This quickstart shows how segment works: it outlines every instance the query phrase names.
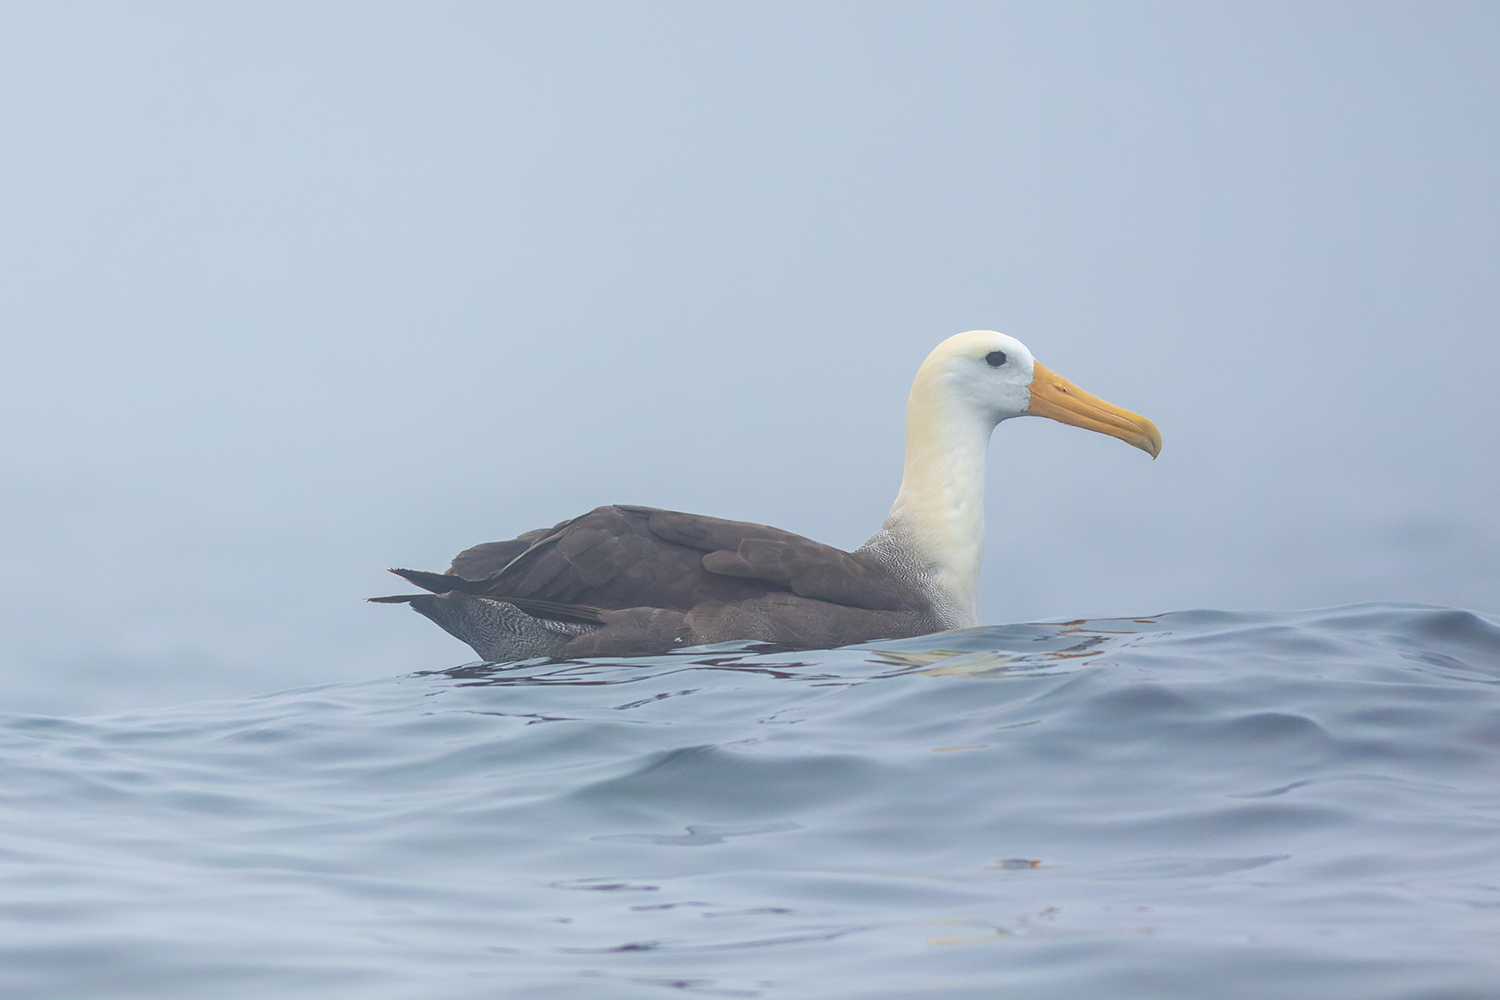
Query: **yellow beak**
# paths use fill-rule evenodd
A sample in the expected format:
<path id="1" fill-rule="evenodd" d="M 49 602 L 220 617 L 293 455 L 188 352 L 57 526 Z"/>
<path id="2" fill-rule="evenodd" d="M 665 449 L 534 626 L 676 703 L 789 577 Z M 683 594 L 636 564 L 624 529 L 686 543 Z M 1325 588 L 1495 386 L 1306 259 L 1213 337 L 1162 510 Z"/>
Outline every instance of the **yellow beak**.
<path id="1" fill-rule="evenodd" d="M 1034 379 L 1030 386 L 1031 400 L 1026 413 L 1048 418 L 1118 438 L 1148 453 L 1154 458 L 1159 454 L 1162 444 L 1160 432 L 1150 420 L 1107 402 L 1081 389 L 1038 362 L 1034 364 Z"/>

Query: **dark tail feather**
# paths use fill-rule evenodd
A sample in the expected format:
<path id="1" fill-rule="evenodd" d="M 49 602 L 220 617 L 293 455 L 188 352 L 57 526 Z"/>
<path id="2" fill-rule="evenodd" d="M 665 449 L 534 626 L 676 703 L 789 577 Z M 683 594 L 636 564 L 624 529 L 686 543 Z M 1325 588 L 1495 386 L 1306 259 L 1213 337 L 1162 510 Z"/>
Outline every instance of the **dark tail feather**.
<path id="1" fill-rule="evenodd" d="M 567 604 L 536 599 L 494 595 L 491 599 L 509 604 L 526 614 L 539 619 L 575 624 L 600 625 L 605 623 L 603 611 L 589 606 Z M 366 600 L 371 603 L 382 603 L 395 604 L 402 603 L 415 604 L 430 598 L 430 594 L 377 596 Z M 392 570 L 404 576 L 407 571 Z M 426 576 L 439 576 L 439 574 L 419 574 Z M 441 593 L 451 592 L 453 588 L 449 588 Z M 412 582 L 422 585 L 420 581 L 412 580 Z"/>
<path id="2" fill-rule="evenodd" d="M 437 573 L 394 568 L 389 571 L 417 586 L 434 593 L 445 593 L 454 591 L 482 595 L 487 585 L 487 581 L 473 581 L 448 573 Z"/>
<path id="3" fill-rule="evenodd" d="M 536 599 L 505 596 L 492 596 L 491 599 L 509 603 L 525 613 L 534 617 L 554 621 L 579 624 L 600 625 L 605 623 L 604 614 L 600 609 L 588 606 L 568 604 Z"/>

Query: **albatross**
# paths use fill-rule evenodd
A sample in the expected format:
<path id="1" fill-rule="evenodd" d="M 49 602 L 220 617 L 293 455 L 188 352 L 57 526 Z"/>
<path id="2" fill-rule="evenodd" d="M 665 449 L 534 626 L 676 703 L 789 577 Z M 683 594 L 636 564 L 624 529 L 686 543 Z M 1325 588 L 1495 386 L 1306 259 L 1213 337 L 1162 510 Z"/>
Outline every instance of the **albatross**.
<path id="1" fill-rule="evenodd" d="M 445 573 L 391 570 L 426 593 L 373 598 L 375 602 L 408 604 L 492 663 L 524 659 L 644 655 L 730 640 L 760 641 L 791 649 L 827 648 L 870 640 L 905 637 L 977 625 L 977 591 L 984 540 L 983 501 L 987 445 L 995 426 L 1010 418 L 1037 415 L 1115 437 L 1157 457 L 1162 439 L 1153 422 L 1092 395 L 1041 365 L 1021 342 L 1002 333 L 980 330 L 952 336 L 933 349 L 917 372 L 908 400 L 904 473 L 896 500 L 879 531 L 852 553 L 770 526 L 640 506 L 607 505 L 558 524 L 462 551 Z"/>

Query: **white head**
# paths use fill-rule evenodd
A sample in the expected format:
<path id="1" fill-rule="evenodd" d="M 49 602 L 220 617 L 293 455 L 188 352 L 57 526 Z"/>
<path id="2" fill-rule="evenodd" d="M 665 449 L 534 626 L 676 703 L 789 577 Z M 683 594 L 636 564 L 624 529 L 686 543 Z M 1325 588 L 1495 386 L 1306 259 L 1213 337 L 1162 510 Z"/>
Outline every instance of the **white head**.
<path id="1" fill-rule="evenodd" d="M 1038 363 L 1022 342 L 999 332 L 979 330 L 956 335 L 940 343 L 924 361 L 913 384 L 911 404 L 923 410 L 919 423 L 977 422 L 989 430 L 1003 420 L 1024 415 L 1038 415 L 1120 438 L 1156 457 L 1161 446 L 1160 434 L 1150 420 L 1095 397 Z"/>
<path id="2" fill-rule="evenodd" d="M 1020 341 L 998 332 L 980 330 L 952 336 L 938 345 L 922 364 L 913 383 L 908 406 L 905 472 L 900 492 L 882 529 L 865 546 L 925 588 L 946 625 L 977 624 L 975 602 L 983 542 L 983 507 L 985 455 L 990 434 L 1000 421 L 1026 415 L 1040 415 L 1119 438 L 1156 456 L 1161 446 L 1160 434 L 1149 420 L 1095 397 L 1045 368 Z"/>
<path id="3" fill-rule="evenodd" d="M 940 343 L 922 363 L 913 385 L 912 402 L 922 396 L 924 404 L 940 406 L 946 419 L 977 419 L 992 428 L 1001 421 L 1025 414 L 1030 404 L 1030 386 L 1033 380 L 1035 362 L 1029 350 L 1016 339 L 997 332 L 980 330 L 959 334 Z"/>

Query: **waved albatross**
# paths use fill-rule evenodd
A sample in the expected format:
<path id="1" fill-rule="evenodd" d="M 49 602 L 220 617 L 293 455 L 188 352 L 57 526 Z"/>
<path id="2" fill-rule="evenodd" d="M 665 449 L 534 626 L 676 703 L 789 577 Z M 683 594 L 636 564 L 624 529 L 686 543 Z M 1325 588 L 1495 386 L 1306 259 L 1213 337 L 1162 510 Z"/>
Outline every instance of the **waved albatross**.
<path id="1" fill-rule="evenodd" d="M 1162 443 L 1154 423 L 1085 392 L 1040 364 L 1020 341 L 994 331 L 973 331 L 948 338 L 929 354 L 916 375 L 908 402 L 904 477 L 897 497 L 880 531 L 851 553 L 773 527 L 639 506 L 612 505 L 508 541 L 480 544 L 457 555 L 446 573 L 391 570 L 429 593 L 373 598 L 377 602 L 409 604 L 492 663 L 543 657 L 644 655 L 729 640 L 756 640 L 796 649 L 824 648 L 882 638 L 906 637 L 978 624 L 976 596 L 983 546 L 983 495 L 987 444 L 994 427 L 1009 418 L 1034 414 L 1113 436 L 1156 456 Z"/>

